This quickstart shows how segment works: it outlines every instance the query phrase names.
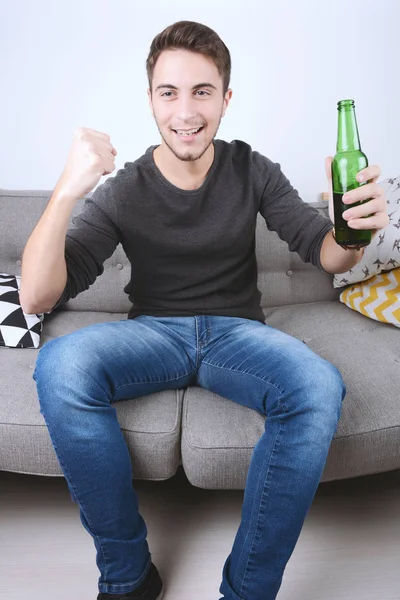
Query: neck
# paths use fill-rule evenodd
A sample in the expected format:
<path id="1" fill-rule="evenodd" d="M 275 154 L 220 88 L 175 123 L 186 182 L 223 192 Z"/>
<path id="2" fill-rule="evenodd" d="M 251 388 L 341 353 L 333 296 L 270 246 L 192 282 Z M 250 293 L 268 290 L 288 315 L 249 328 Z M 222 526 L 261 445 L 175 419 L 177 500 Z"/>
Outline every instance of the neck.
<path id="1" fill-rule="evenodd" d="M 153 157 L 157 167 L 170 182 L 184 189 L 195 189 L 201 186 L 205 179 L 214 159 L 214 143 L 210 144 L 206 151 L 198 160 L 192 161 L 185 161 L 178 159 L 163 141 L 161 145 L 156 148 L 153 153 Z"/>

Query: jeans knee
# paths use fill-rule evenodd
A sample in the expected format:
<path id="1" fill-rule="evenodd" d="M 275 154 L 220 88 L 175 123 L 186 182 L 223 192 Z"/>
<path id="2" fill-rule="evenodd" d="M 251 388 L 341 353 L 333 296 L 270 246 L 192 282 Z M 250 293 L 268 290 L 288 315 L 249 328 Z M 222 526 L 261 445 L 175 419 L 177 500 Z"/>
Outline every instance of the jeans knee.
<path id="1" fill-rule="evenodd" d="M 54 379 L 54 375 L 64 369 L 66 364 L 70 365 L 74 355 L 74 353 L 68 351 L 68 341 L 63 339 L 65 337 L 59 337 L 48 342 L 40 349 L 37 358 L 33 375 L 34 380 L 38 383 L 40 381 L 45 380 L 49 382 Z"/>
<path id="2" fill-rule="evenodd" d="M 346 393 L 346 387 L 341 374 L 337 367 L 325 360 L 325 371 L 324 378 L 326 379 L 325 384 L 326 394 L 329 399 L 337 422 L 340 417 L 342 406 Z"/>
<path id="3" fill-rule="evenodd" d="M 341 414 L 342 404 L 346 394 L 346 388 L 340 371 L 332 364 L 326 360 L 317 356 L 313 362 L 307 364 L 307 368 L 302 370 L 301 374 L 297 378 L 297 383 L 296 387 L 302 399 L 301 406 L 301 410 L 310 416 L 310 422 L 316 425 L 315 430 L 328 436 L 335 431 Z"/>
<path id="4" fill-rule="evenodd" d="M 68 401 L 72 401 L 73 392 L 78 387 L 84 391 L 86 382 L 85 372 L 92 372 L 89 367 L 90 354 L 82 343 L 75 339 L 73 335 L 65 335 L 48 342 L 41 348 L 38 354 L 33 375 L 37 388 L 38 396 L 42 414 L 44 409 L 44 405 L 48 405 L 47 412 L 59 413 L 62 403 L 63 407 Z"/>

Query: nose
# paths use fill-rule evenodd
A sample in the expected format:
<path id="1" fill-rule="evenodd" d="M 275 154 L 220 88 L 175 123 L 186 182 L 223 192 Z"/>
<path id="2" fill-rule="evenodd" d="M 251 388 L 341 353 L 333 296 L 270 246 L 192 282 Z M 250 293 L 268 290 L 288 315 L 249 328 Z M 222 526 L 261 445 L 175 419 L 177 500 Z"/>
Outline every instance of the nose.
<path id="1" fill-rule="evenodd" d="M 197 112 L 196 101 L 192 94 L 189 95 L 183 94 L 179 97 L 178 103 L 176 117 L 183 122 L 189 122 L 196 118 Z"/>

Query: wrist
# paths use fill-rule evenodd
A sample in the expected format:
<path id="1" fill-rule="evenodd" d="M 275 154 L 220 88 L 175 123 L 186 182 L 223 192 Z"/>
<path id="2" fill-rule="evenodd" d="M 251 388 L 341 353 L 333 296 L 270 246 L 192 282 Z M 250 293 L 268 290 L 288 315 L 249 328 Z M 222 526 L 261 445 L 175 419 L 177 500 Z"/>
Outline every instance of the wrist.
<path id="1" fill-rule="evenodd" d="M 364 253 L 365 247 L 357 244 L 353 245 L 346 245 L 338 244 L 335 234 L 335 230 L 334 227 L 331 231 L 332 236 L 336 244 L 342 248 L 342 249 L 347 251 L 350 250 L 354 250 L 358 251 L 362 250 L 362 253 Z"/>
<path id="2" fill-rule="evenodd" d="M 348 246 L 350 245 L 343 246 L 337 243 L 335 235 L 334 227 L 331 231 L 331 234 L 336 244 L 341 248 L 346 251 L 350 251 L 350 255 L 354 255 L 356 257 L 356 261 L 353 266 L 354 266 L 360 262 L 364 254 L 366 246 L 358 246 L 360 245 Z"/>
<path id="3" fill-rule="evenodd" d="M 334 232 L 331 228 L 327 233 L 322 244 L 320 254 L 320 260 L 322 268 L 327 272 L 333 274 L 344 273 L 353 268 L 361 259 L 364 253 L 364 247 L 359 250 L 353 249 L 346 249 L 336 242 L 334 236 Z"/>
<path id="4" fill-rule="evenodd" d="M 67 211 L 72 211 L 77 202 L 78 202 L 79 198 L 73 191 L 66 188 L 62 186 L 58 183 L 55 187 L 48 205 L 60 207 Z"/>
<path id="5" fill-rule="evenodd" d="M 70 191 L 65 188 L 59 187 L 61 186 L 56 186 L 53 191 L 52 198 L 62 202 L 76 203 L 79 198 L 77 195 Z"/>

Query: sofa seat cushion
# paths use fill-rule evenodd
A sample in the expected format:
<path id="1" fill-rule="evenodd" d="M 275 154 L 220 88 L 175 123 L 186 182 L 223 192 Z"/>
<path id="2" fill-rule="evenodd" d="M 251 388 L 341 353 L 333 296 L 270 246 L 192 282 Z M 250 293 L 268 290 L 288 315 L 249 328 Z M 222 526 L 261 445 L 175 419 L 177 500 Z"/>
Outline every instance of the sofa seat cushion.
<path id="1" fill-rule="evenodd" d="M 59 466 L 44 419 L 41 413 L 35 383 L 32 377 L 39 349 L 11 348 L 0 347 L 0 373 L 2 384 L 0 395 L 0 470 L 42 475 L 63 476 Z M 119 401 L 114 403 L 121 428 L 131 454 L 134 478 L 142 479 L 163 480 L 173 476 L 181 463 L 180 454 L 180 428 L 183 391 L 165 391 L 132 400 Z M 59 310 L 45 317 L 41 347 L 47 341 L 91 324 L 107 321 L 116 321 L 127 317 L 123 314 L 112 313 L 67 311 Z"/>
<path id="2" fill-rule="evenodd" d="M 337 431 L 331 446 L 321 482 L 392 470 L 400 468 L 400 338 L 397 329 L 390 325 L 367 319 L 338 302 L 323 301 L 319 302 L 265 309 L 266 323 L 302 340 L 315 352 L 335 365 L 342 374 L 347 390 Z M 253 448 L 264 431 L 265 418 L 255 411 L 197 387 L 191 387 L 185 392 L 183 408 L 182 463 L 189 480 L 195 486 L 212 489 L 244 489 Z"/>

